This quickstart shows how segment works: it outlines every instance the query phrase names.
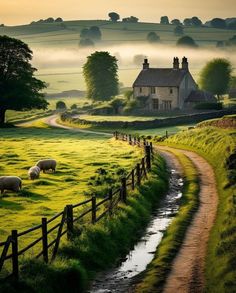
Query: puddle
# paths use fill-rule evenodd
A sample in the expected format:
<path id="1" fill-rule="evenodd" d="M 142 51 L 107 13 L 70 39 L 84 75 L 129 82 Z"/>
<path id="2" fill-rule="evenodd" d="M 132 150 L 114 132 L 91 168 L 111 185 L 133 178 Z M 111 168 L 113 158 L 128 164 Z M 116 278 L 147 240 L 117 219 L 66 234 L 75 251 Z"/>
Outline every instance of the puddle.
<path id="1" fill-rule="evenodd" d="M 169 192 L 161 201 L 158 208 L 154 212 L 144 235 L 125 258 L 119 266 L 105 273 L 101 273 L 94 281 L 89 292 L 92 293 L 108 293 L 129 292 L 129 288 L 132 278 L 146 269 L 146 266 L 152 261 L 155 252 L 163 236 L 163 232 L 167 229 L 172 220 L 178 212 L 179 206 L 179 200 L 182 196 L 183 179 L 182 179 L 177 171 L 172 169 L 169 184 Z"/>

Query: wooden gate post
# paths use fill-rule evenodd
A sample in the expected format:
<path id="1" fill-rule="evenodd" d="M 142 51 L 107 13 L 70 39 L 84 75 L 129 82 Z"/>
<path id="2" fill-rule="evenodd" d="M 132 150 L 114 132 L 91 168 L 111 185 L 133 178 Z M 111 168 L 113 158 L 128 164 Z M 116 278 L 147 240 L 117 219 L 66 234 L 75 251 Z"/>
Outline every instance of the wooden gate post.
<path id="1" fill-rule="evenodd" d="M 66 214 L 67 230 L 67 238 L 68 240 L 72 238 L 73 232 L 73 205 L 67 205 L 66 208 L 66 212 L 67 216 Z"/>
<path id="2" fill-rule="evenodd" d="M 136 167 L 137 182 L 137 185 L 140 186 L 141 182 L 141 175 L 140 164 L 138 163 Z"/>
<path id="3" fill-rule="evenodd" d="M 146 158 L 146 162 L 147 170 L 150 171 L 151 167 L 151 149 L 150 145 L 146 145 L 145 148 Z"/>
<path id="4" fill-rule="evenodd" d="M 135 188 L 135 171 L 133 168 L 131 175 L 132 182 L 131 187 L 132 185 L 132 190 L 136 189 Z"/>
<path id="5" fill-rule="evenodd" d="M 132 137 L 129 133 L 129 144 L 132 145 Z"/>
<path id="6" fill-rule="evenodd" d="M 123 177 L 121 180 L 122 187 L 121 190 L 121 201 L 125 203 L 127 202 L 127 186 L 126 177 Z"/>
<path id="7" fill-rule="evenodd" d="M 19 280 L 19 270 L 18 253 L 18 231 L 16 230 L 12 230 L 11 236 L 12 240 L 12 270 L 13 276 L 16 282 L 17 281 Z"/>
<path id="8" fill-rule="evenodd" d="M 96 196 L 92 196 L 92 224 L 95 224 L 96 222 Z"/>
<path id="9" fill-rule="evenodd" d="M 43 217 L 45 218 L 42 218 L 42 240 L 43 252 L 42 250 L 43 254 L 43 259 L 45 263 L 48 263 L 48 245 L 47 228 L 47 218 Z"/>
<path id="10" fill-rule="evenodd" d="M 109 216 L 111 216 L 113 211 L 112 203 L 113 197 L 113 193 L 111 188 L 109 191 L 109 196 L 108 194 L 109 198 L 109 209 L 108 207 L 109 211 Z"/>
<path id="11" fill-rule="evenodd" d="M 118 140 L 118 132 L 116 131 L 115 130 L 114 135 L 115 139 Z"/>

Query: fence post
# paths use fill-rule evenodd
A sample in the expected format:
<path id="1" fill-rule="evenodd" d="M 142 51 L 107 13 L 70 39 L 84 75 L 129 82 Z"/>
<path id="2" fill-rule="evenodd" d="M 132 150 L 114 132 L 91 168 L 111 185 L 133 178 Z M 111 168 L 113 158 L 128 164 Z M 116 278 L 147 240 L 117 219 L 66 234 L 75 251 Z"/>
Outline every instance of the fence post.
<path id="1" fill-rule="evenodd" d="M 109 198 L 109 214 L 111 217 L 112 213 L 112 205 L 113 193 L 111 188 L 109 191 L 109 196 L 108 194 Z"/>
<path id="2" fill-rule="evenodd" d="M 154 143 L 150 142 L 150 146 L 151 154 L 153 154 L 153 144 Z"/>
<path id="3" fill-rule="evenodd" d="M 132 183 L 131 187 L 132 185 L 132 190 L 136 189 L 135 188 L 135 171 L 133 168 L 131 175 Z"/>
<path id="4" fill-rule="evenodd" d="M 121 201 L 125 203 L 126 203 L 127 195 L 127 186 L 126 177 L 123 177 L 121 180 L 122 187 L 121 190 Z"/>
<path id="5" fill-rule="evenodd" d="M 132 145 L 132 137 L 129 133 L 129 144 Z"/>
<path id="6" fill-rule="evenodd" d="M 143 143 L 144 147 L 146 144 L 146 140 L 147 139 L 143 138 Z"/>
<path id="7" fill-rule="evenodd" d="M 137 143 L 140 148 L 140 137 L 137 138 L 138 143 Z"/>
<path id="8" fill-rule="evenodd" d="M 16 230 L 12 230 L 11 236 L 12 238 L 12 268 L 13 276 L 16 282 L 19 278 L 19 271 L 18 254 L 18 231 Z"/>
<path id="9" fill-rule="evenodd" d="M 145 148 L 146 158 L 146 162 L 147 170 L 150 171 L 151 167 L 151 149 L 150 145 L 146 145 Z"/>
<path id="10" fill-rule="evenodd" d="M 137 182 L 137 185 L 140 186 L 141 182 L 141 175 L 140 164 L 138 163 L 136 167 Z"/>
<path id="11" fill-rule="evenodd" d="M 168 131 L 166 129 L 166 138 L 168 138 Z"/>
<path id="12" fill-rule="evenodd" d="M 143 172 L 146 178 L 147 178 L 147 175 L 145 163 L 145 158 L 142 158 L 142 161 L 141 161 Z"/>
<path id="13" fill-rule="evenodd" d="M 134 137 L 134 145 L 138 144 L 137 143 L 137 139 L 135 135 Z"/>
<path id="14" fill-rule="evenodd" d="M 73 232 L 73 205 L 67 205 L 66 208 L 66 212 L 67 216 L 66 214 L 67 228 L 67 238 L 68 240 L 72 238 Z"/>
<path id="15" fill-rule="evenodd" d="M 45 263 L 48 263 L 48 245 L 47 228 L 47 218 L 42 218 L 42 237 L 43 253 L 43 259 Z"/>
<path id="16" fill-rule="evenodd" d="M 92 224 L 95 224 L 96 222 L 96 196 L 92 196 Z"/>

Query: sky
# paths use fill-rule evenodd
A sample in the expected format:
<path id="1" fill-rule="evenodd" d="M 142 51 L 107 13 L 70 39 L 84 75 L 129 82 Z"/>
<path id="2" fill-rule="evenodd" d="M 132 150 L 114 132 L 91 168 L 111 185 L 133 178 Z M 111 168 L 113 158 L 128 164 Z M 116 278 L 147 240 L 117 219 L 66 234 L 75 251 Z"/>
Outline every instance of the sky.
<path id="1" fill-rule="evenodd" d="M 43 19 L 50 17 L 61 17 L 65 20 L 92 19 L 108 19 L 108 13 L 114 11 L 120 14 L 121 18 L 132 15 L 138 17 L 140 21 L 153 22 L 159 22 L 161 16 L 165 15 L 169 16 L 170 20 L 174 18 L 178 18 L 182 20 L 187 17 L 196 16 L 200 17 L 204 21 L 209 20 L 215 17 L 227 18 L 228 17 L 236 17 L 236 0 L 150 0 L 67 0 L 0 0 L 0 23 L 7 25 L 27 24 L 34 20 Z"/>

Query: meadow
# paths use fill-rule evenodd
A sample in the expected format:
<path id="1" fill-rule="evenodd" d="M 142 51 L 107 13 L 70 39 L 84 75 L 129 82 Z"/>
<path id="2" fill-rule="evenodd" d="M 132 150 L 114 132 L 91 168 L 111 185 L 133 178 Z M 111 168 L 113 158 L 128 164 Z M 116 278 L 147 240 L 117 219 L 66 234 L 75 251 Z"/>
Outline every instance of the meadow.
<path id="1" fill-rule="evenodd" d="M 141 156 L 141 150 L 127 145 L 123 145 L 119 142 L 99 136 L 82 134 L 61 129 L 52 129 L 41 122 L 34 122 L 34 127 L 30 126 L 22 128 L 1 129 L 0 148 L 0 175 L 13 175 L 21 177 L 23 181 L 23 190 L 18 194 L 6 192 L 0 197 L 0 228 L 1 240 L 4 240 L 12 228 L 23 230 L 39 223 L 42 216 L 51 216 L 62 210 L 66 204 L 74 204 L 79 202 L 94 192 L 94 187 L 102 192 L 107 188 L 107 184 L 94 184 L 94 181 L 99 180 L 99 170 L 105 169 L 110 176 L 118 180 L 123 172 L 130 170 Z M 35 165 L 38 160 L 44 158 L 53 158 L 57 160 L 58 164 L 57 170 L 55 174 L 45 174 L 41 173 L 40 179 L 33 181 L 28 179 L 27 171 L 31 166 Z"/>

